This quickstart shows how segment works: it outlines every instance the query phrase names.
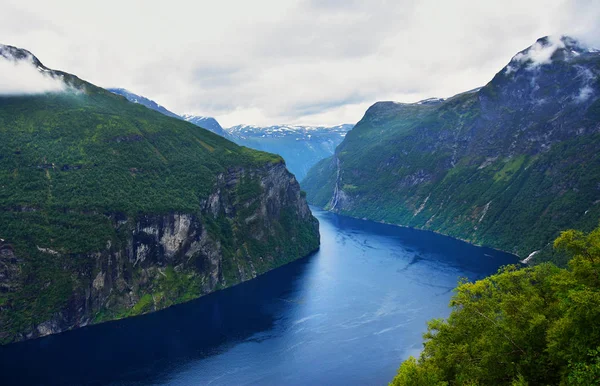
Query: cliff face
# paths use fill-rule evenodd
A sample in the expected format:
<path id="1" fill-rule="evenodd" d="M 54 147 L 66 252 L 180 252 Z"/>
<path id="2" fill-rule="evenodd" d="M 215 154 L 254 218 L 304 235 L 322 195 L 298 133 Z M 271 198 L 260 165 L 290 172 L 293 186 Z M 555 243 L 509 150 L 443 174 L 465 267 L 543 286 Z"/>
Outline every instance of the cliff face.
<path id="1" fill-rule="evenodd" d="M 212 193 L 201 203 L 197 213 L 148 214 L 132 217 L 116 214 L 107 216 L 122 242 L 115 245 L 112 240 L 107 240 L 106 247 L 98 252 L 67 257 L 71 260 L 79 260 L 79 265 L 66 268 L 72 278 L 72 291 L 61 307 L 43 320 L 37 320 L 20 328 L 10 323 L 15 321 L 2 317 L 4 324 L 0 338 L 4 341 L 13 341 L 39 337 L 94 323 L 151 312 L 251 279 L 267 271 L 310 253 L 318 248 L 318 222 L 313 217 L 300 191 L 297 181 L 286 169 L 283 163 L 255 169 L 238 168 L 219 174 Z M 5 294 L 17 291 L 28 280 L 20 275 L 21 268 L 17 252 L 6 239 L 0 246 L 0 289 Z M 50 248 L 38 247 L 38 252 L 54 259 L 67 258 Z M 3 311 L 11 310 L 4 305 Z"/>
<path id="2" fill-rule="evenodd" d="M 475 243 L 494 247 L 526 257 L 535 251 L 552 249 L 550 245 L 562 229 L 575 228 L 590 230 L 597 226 L 600 212 L 600 52 L 584 48 L 572 39 L 564 37 L 559 40 L 543 38 L 527 49 L 517 54 L 486 86 L 446 99 L 431 99 L 411 104 L 381 102 L 374 104 L 338 147 L 334 156 L 317 164 L 303 181 L 310 202 L 347 215 L 432 230 Z M 546 253 L 535 254 L 535 262 L 549 257 Z"/>
<path id="3" fill-rule="evenodd" d="M 0 96 L 0 344 L 42 336 L 89 324 L 152 312 L 255 277 L 266 271 L 309 254 L 319 246 L 318 222 L 311 214 L 296 179 L 287 171 L 282 157 L 241 147 L 219 136 L 185 121 L 169 117 L 126 100 L 69 74 L 49 69 L 26 50 L 0 45 L 0 60 L 9 60 L 16 66 L 29 66 L 32 73 L 63 84 L 51 90 Z"/>

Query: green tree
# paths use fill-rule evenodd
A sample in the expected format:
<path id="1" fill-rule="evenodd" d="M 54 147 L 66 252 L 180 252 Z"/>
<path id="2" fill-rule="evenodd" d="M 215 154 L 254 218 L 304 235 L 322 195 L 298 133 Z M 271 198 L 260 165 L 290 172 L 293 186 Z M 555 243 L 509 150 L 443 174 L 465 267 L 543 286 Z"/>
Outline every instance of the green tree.
<path id="1" fill-rule="evenodd" d="M 423 350 L 418 360 L 412 357 L 403 363 L 392 383 L 394 385 L 500 385 L 556 384 L 569 385 L 600 384 L 600 358 L 598 351 L 600 344 L 600 279 L 600 227 L 588 234 L 572 230 L 564 231 L 554 244 L 555 249 L 566 252 L 571 258 L 568 269 L 562 269 L 550 264 L 542 264 L 531 268 L 505 267 L 497 274 L 473 283 L 461 281 L 451 302 L 452 312 L 447 320 L 438 319 L 429 322 Z"/>

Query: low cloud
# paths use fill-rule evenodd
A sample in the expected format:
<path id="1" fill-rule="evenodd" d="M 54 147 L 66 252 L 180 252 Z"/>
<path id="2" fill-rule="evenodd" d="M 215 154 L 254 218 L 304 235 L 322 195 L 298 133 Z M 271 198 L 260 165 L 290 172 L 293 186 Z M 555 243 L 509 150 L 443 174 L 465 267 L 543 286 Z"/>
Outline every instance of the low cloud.
<path id="1" fill-rule="evenodd" d="M 524 52 L 519 53 L 513 57 L 513 61 L 521 63 L 527 63 L 530 70 L 552 62 L 552 56 L 558 49 L 565 48 L 565 45 L 563 41 L 560 37 L 550 36 L 546 43 L 537 42 Z"/>
<path id="2" fill-rule="evenodd" d="M 26 57 L 22 59 L 7 58 L 0 55 L 0 95 L 23 95 L 40 94 L 52 92 L 59 92 L 66 91 L 68 88 L 61 78 L 54 75 L 48 70 L 36 66 L 31 57 Z"/>
<path id="3" fill-rule="evenodd" d="M 574 99 L 577 103 L 581 103 L 587 101 L 590 97 L 594 95 L 594 89 L 593 85 L 597 80 L 597 75 L 588 68 L 581 66 L 577 66 L 579 74 L 578 78 L 580 79 L 582 84 L 578 94 Z"/>
<path id="4" fill-rule="evenodd" d="M 587 101 L 593 94 L 594 93 L 593 89 L 589 86 L 583 86 L 585 87 L 581 88 L 579 94 L 576 96 L 575 101 L 579 103 Z"/>

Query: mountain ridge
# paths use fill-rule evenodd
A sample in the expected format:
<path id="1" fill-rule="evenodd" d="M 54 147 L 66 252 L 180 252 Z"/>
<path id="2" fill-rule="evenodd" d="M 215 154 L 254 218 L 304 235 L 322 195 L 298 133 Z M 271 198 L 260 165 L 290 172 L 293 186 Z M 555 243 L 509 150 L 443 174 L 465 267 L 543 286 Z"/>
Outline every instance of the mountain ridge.
<path id="1" fill-rule="evenodd" d="M 353 125 L 343 124 L 330 127 L 316 126 L 286 125 L 277 125 L 262 127 L 254 125 L 238 125 L 226 129 L 233 141 L 241 145 L 278 154 L 284 158 L 288 167 L 298 180 L 302 181 L 309 169 L 320 160 L 334 153 L 335 149 L 345 136 L 348 131 L 352 129 Z"/>
<path id="2" fill-rule="evenodd" d="M 122 88 L 107 88 L 107 90 L 115 94 L 120 95 L 124 97 L 128 100 L 133 103 L 137 103 L 145 106 L 150 109 L 154 110 L 163 114 L 164 115 L 176 118 L 181 118 L 179 115 L 172 112 L 159 104 L 153 100 L 132 92 L 126 89 Z"/>
<path id="3" fill-rule="evenodd" d="M 338 147 L 334 156 L 319 162 L 302 182 L 310 202 L 347 215 L 432 230 L 475 243 L 498 248 L 524 257 L 539 249 L 552 254 L 549 244 L 561 229 L 578 227 L 588 231 L 597 225 L 600 214 L 598 202 L 600 137 L 600 53 L 583 48 L 573 39 L 565 37 L 558 40 L 545 37 L 518 53 L 482 88 L 459 94 L 434 104 L 377 102 L 368 109 L 361 120 Z M 533 259 L 559 258 L 541 254 Z"/>

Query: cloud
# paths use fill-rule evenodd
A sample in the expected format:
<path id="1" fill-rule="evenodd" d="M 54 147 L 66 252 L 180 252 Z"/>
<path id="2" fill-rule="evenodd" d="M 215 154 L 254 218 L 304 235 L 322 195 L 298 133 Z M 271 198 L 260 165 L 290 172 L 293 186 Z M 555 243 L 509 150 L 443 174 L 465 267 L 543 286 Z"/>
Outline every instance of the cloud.
<path id="1" fill-rule="evenodd" d="M 153 99 L 175 112 L 215 116 L 225 127 L 241 123 L 267 125 L 281 123 L 334 125 L 343 122 L 358 122 L 367 107 L 380 99 L 413 102 L 430 97 L 447 97 L 485 84 L 518 52 L 529 46 L 542 36 L 572 34 L 593 46 L 600 47 L 600 3 L 595 0 L 507 0 L 500 2 L 461 0 L 375 0 L 371 1 L 313 0 L 198 1 L 106 0 L 102 2 L 4 0 L 0 17 L 0 34 L 7 43 L 28 49 L 50 66 L 69 72 L 103 87 L 123 87 Z M 546 61 L 548 52 L 535 50 L 535 63 Z"/>
<path id="2" fill-rule="evenodd" d="M 565 44 L 561 38 L 556 36 L 550 36 L 546 42 L 542 42 L 538 41 L 525 51 L 521 52 L 514 56 L 512 61 L 514 61 L 527 64 L 529 69 L 533 69 L 552 62 L 552 56 L 558 49 L 565 48 Z M 508 75 L 510 66 L 507 70 Z"/>
<path id="3" fill-rule="evenodd" d="M 570 35 L 578 39 L 587 46 L 593 48 L 600 48 L 600 23 L 597 22 L 600 20 L 600 3 L 596 0 L 572 0 L 564 2 L 562 6 L 558 9 L 558 13 L 555 22 L 558 28 L 556 29 L 563 29 L 561 33 Z"/>
<path id="4" fill-rule="evenodd" d="M 576 96 L 575 101 L 579 103 L 587 101 L 593 94 L 594 93 L 593 89 L 589 86 L 585 85 L 587 86 L 582 87 L 580 90 L 579 94 Z"/>
<path id="5" fill-rule="evenodd" d="M 587 101 L 590 97 L 594 95 L 594 91 L 593 84 L 598 81 L 598 76 L 594 72 L 588 68 L 581 66 L 577 66 L 578 72 L 578 78 L 581 82 L 581 86 L 578 94 L 574 98 L 575 102 L 580 103 Z"/>
<path id="6" fill-rule="evenodd" d="M 10 57 L 8 58 L 0 55 L 0 95 L 18 95 L 37 94 L 66 91 L 68 87 L 60 78 L 55 76 L 45 69 L 36 66 L 33 61 L 31 55 L 18 60 Z"/>

